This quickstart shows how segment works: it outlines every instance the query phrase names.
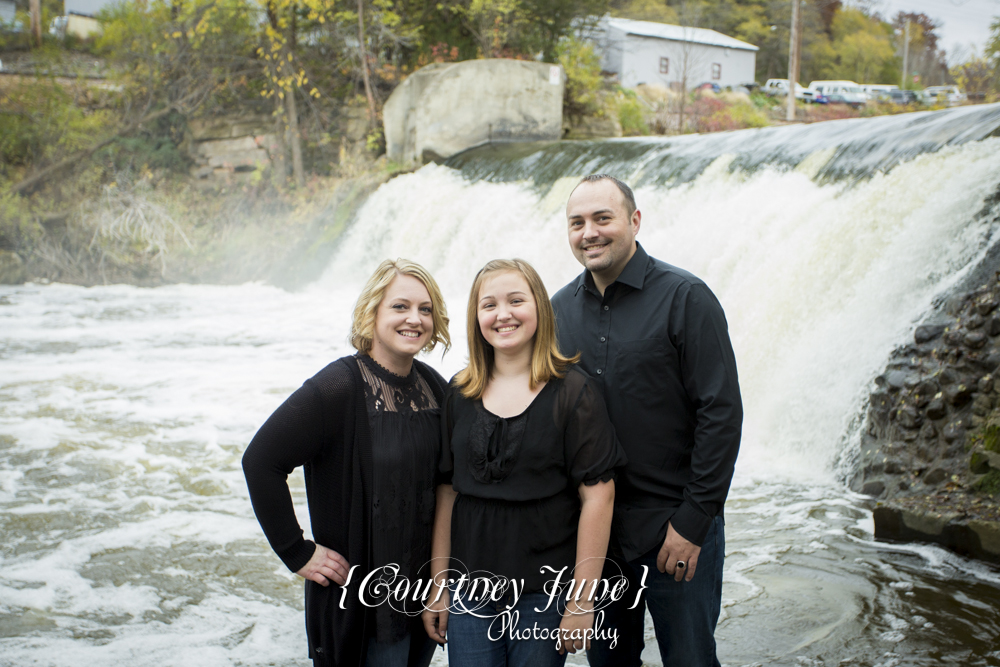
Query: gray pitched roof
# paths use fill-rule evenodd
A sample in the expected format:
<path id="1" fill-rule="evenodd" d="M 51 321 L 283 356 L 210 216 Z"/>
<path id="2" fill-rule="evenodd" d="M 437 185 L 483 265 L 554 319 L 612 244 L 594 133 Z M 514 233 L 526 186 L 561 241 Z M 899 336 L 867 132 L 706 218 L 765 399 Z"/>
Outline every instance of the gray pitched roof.
<path id="1" fill-rule="evenodd" d="M 713 30 L 673 25 L 647 21 L 640 21 L 628 19 L 605 17 L 601 23 L 633 35 L 658 38 L 675 41 L 683 41 L 734 49 L 758 51 L 758 47 Z"/>

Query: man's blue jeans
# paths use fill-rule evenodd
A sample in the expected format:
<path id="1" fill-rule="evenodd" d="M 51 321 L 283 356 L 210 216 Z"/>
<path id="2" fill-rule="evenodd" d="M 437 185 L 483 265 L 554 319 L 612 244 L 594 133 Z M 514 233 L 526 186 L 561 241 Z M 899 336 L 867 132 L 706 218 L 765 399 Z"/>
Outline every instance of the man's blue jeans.
<path id="1" fill-rule="evenodd" d="M 501 616 L 512 601 L 511 595 L 497 603 L 485 602 L 474 614 L 464 613 L 453 596 L 448 622 L 447 632 L 449 663 L 450 667 L 563 667 L 567 656 L 556 651 L 556 639 L 561 619 L 562 605 L 555 604 L 539 614 L 535 609 L 545 609 L 549 596 L 543 593 L 528 593 L 521 596 L 517 604 L 509 610 L 507 619 L 515 618 L 513 612 L 517 612 L 516 632 L 527 632 L 527 636 L 545 635 L 546 639 L 511 638 L 510 621 L 503 632 L 501 628 L 504 620 Z M 466 608 L 474 608 L 478 605 L 466 603 Z"/>
<path id="2" fill-rule="evenodd" d="M 663 667 L 719 667 L 714 634 L 721 609 L 722 580 L 725 551 L 724 520 L 717 516 L 705 539 L 697 563 L 696 573 L 690 582 L 675 582 L 673 576 L 657 571 L 656 560 L 659 546 L 628 564 L 635 579 L 628 584 L 633 592 L 641 579 L 643 565 L 648 568 L 643 602 L 632 611 L 626 610 L 634 601 L 634 595 L 627 594 L 608 611 L 606 625 L 618 631 L 619 640 L 614 650 L 610 649 L 608 641 L 593 641 L 588 656 L 590 667 L 640 667 L 644 638 L 644 608 L 648 608 L 654 627 Z"/>

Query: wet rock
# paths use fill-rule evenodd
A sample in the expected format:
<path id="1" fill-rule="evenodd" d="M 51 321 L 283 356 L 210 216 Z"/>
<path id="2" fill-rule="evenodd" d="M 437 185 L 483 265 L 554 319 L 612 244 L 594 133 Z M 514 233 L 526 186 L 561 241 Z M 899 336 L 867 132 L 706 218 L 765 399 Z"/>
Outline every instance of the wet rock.
<path id="1" fill-rule="evenodd" d="M 947 413 L 947 409 L 943 399 L 943 395 L 939 393 L 928 404 L 926 410 L 926 414 L 929 419 L 942 419 Z"/>
<path id="2" fill-rule="evenodd" d="M 928 485 L 938 485 L 948 479 L 948 473 L 944 470 L 940 468 L 935 468 L 922 477 L 922 481 Z"/>
<path id="3" fill-rule="evenodd" d="M 917 327 L 914 334 L 914 339 L 917 344 L 922 344 L 928 342 L 937 338 L 945 331 L 946 325 L 942 324 L 926 324 Z"/>
<path id="4" fill-rule="evenodd" d="M 1000 317 L 996 316 L 990 317 L 987 327 L 987 333 L 991 336 L 995 336 L 1000 335 Z"/>
<path id="5" fill-rule="evenodd" d="M 873 513 L 876 539 L 909 542 L 933 542 L 958 553 L 994 563 L 1000 563 L 1000 522 L 977 519 L 967 519 L 960 513 L 934 511 L 933 507 L 910 507 L 894 502 L 878 504 Z"/>
<path id="6" fill-rule="evenodd" d="M 898 489 L 902 491 L 905 491 L 909 489 L 910 485 L 908 481 L 904 480 L 901 479 L 898 483 Z"/>
<path id="7" fill-rule="evenodd" d="M 974 398 L 972 410 L 973 414 L 980 417 L 984 417 L 988 415 L 992 409 L 993 403 L 989 395 L 983 394 L 979 394 Z"/>
<path id="8" fill-rule="evenodd" d="M 996 351 L 990 351 L 989 354 L 975 362 L 977 366 L 988 372 L 994 372 L 1000 365 L 1000 352 Z"/>
<path id="9" fill-rule="evenodd" d="M 987 473 L 990 469 L 989 459 L 981 452 L 975 451 L 970 455 L 969 469 L 973 474 L 980 475 Z"/>
<path id="10" fill-rule="evenodd" d="M 897 412 L 897 421 L 904 429 L 918 429 L 923 423 L 923 417 L 917 409 L 913 406 L 906 406 L 901 408 Z"/>
<path id="11" fill-rule="evenodd" d="M 976 302 L 976 310 L 980 315 L 985 316 L 997 308 L 1000 302 L 996 297 L 990 294 L 989 293 Z"/>
<path id="12" fill-rule="evenodd" d="M 972 390 L 965 383 L 955 383 L 944 388 L 944 396 L 948 403 L 956 407 L 960 407 L 968 403 L 972 398 Z"/>
<path id="13" fill-rule="evenodd" d="M 964 423 L 960 420 L 952 422 L 945 426 L 942 432 L 942 437 L 946 442 L 951 443 L 964 439 L 965 432 Z"/>
<path id="14" fill-rule="evenodd" d="M 936 381 L 929 379 L 920 382 L 913 388 L 912 399 L 915 405 L 919 407 L 925 407 L 940 390 L 940 387 Z"/>
<path id="15" fill-rule="evenodd" d="M 981 349 L 986 345 L 988 338 L 986 334 L 981 332 L 973 331 L 965 334 L 963 341 L 966 346 L 972 349 Z"/>
<path id="16" fill-rule="evenodd" d="M 920 431 L 920 436 L 926 440 L 930 440 L 937 437 L 938 432 L 932 421 L 926 421 L 923 425 Z"/>
<path id="17" fill-rule="evenodd" d="M 906 467 L 903 462 L 893 458 L 885 460 L 884 468 L 884 472 L 888 474 L 901 474 L 906 472 Z"/>
<path id="18" fill-rule="evenodd" d="M 881 496 L 885 490 L 885 483 L 881 480 L 871 480 L 873 481 L 866 482 L 862 488 L 861 493 L 868 496 L 877 497 Z"/>
<path id="19" fill-rule="evenodd" d="M 982 327 L 985 322 L 985 320 L 982 316 L 977 313 L 975 313 L 965 321 L 965 327 L 970 330 L 974 330 Z"/>
<path id="20" fill-rule="evenodd" d="M 994 383 L 992 375 L 987 375 L 979 379 L 977 386 L 977 390 L 981 393 L 988 393 L 992 391 L 994 386 Z"/>
<path id="21" fill-rule="evenodd" d="M 959 374 L 954 369 L 949 367 L 942 370 L 938 377 L 939 382 L 943 386 L 955 383 L 959 380 Z"/>
<path id="22" fill-rule="evenodd" d="M 955 347 L 962 345 L 964 338 L 964 332 L 957 330 L 947 331 L 943 334 L 943 341 L 949 345 Z"/>

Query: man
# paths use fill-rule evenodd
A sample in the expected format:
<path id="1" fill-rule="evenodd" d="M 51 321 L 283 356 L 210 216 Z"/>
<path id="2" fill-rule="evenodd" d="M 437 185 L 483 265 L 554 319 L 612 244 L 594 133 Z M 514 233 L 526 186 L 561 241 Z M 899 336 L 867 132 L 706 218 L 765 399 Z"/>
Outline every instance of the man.
<path id="1" fill-rule="evenodd" d="M 741 436 L 742 410 L 735 360 L 722 307 L 707 286 L 692 274 L 650 257 L 635 240 L 642 219 L 630 187 L 609 175 L 585 177 L 569 197 L 567 212 L 570 247 L 586 271 L 553 296 L 562 353 L 581 352 L 581 365 L 601 385 L 611 418 L 629 461 L 617 481 L 612 552 L 627 575 L 641 578 L 644 565 L 648 569 L 644 604 L 648 607 L 665 667 L 718 667 L 714 634 L 720 611 L 724 547 L 723 508 L 733 474 Z M 630 612 L 624 608 L 633 602 L 629 596 L 609 611 L 607 622 L 618 629 L 619 643 L 612 649 L 609 642 L 593 642 L 588 657 L 592 667 L 639 666 L 643 642 L 643 604 Z"/>

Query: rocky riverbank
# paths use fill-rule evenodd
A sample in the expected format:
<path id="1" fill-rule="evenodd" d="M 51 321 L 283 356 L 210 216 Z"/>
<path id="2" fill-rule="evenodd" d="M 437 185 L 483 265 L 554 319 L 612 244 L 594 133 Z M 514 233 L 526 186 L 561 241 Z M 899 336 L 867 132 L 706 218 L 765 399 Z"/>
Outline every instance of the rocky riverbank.
<path id="1" fill-rule="evenodd" d="M 861 440 L 860 460 L 851 484 L 853 489 L 878 499 L 874 512 L 876 538 L 882 539 L 932 542 L 973 557 L 1000 564 L 1000 249 L 994 247 L 976 270 L 915 329 L 912 343 L 897 347 L 871 393 Z M 1000 189 L 977 216 L 986 230 L 1000 222 Z"/>

